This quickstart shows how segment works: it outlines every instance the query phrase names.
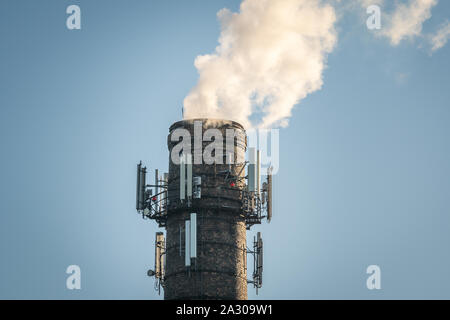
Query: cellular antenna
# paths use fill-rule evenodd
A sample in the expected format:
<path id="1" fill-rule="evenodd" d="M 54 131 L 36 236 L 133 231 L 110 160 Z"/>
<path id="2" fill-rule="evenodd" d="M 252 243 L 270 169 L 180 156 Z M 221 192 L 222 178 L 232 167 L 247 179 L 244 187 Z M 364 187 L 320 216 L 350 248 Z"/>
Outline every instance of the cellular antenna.
<path id="1" fill-rule="evenodd" d="M 187 176 L 186 180 L 187 190 L 187 197 L 189 201 L 192 197 L 192 154 L 190 153 L 189 152 L 186 156 L 186 162 Z"/>
<path id="2" fill-rule="evenodd" d="M 247 167 L 248 175 L 248 191 L 251 192 L 255 192 L 256 190 L 256 149 L 250 146 L 249 151 L 249 162 Z"/>
<path id="3" fill-rule="evenodd" d="M 247 252 L 253 255 L 253 263 L 254 267 L 253 271 L 252 280 L 248 280 L 248 282 L 253 284 L 256 289 L 256 293 L 258 294 L 258 289 L 262 287 L 263 271 L 263 242 L 261 232 L 257 232 L 257 236 L 254 238 L 253 247 L 253 251 L 247 249 Z"/>
<path id="4" fill-rule="evenodd" d="M 155 265 L 148 272 L 149 276 L 154 277 L 156 290 L 164 289 L 164 298 L 168 300 L 193 299 L 219 299 L 244 300 L 248 298 L 248 284 L 252 283 L 258 292 L 263 283 L 263 241 L 260 233 L 255 232 L 255 236 L 249 239 L 246 231 L 259 224 L 265 219 L 269 222 L 272 217 L 272 170 L 267 168 L 266 157 L 264 151 L 248 145 L 248 137 L 244 127 L 235 121 L 219 119 L 193 119 L 178 121 L 170 126 L 167 144 L 169 153 L 168 170 L 146 167 L 142 161 L 137 164 L 136 179 L 136 210 L 144 219 L 155 220 L 160 228 L 164 228 L 166 232 L 157 232 L 155 239 Z M 210 129 L 214 129 L 214 141 L 202 141 Z M 253 255 L 253 270 L 247 270 L 248 253 Z M 218 161 L 210 163 L 203 157 L 214 152 L 213 159 Z M 150 180 L 147 176 L 147 171 L 151 176 Z"/>
<path id="5" fill-rule="evenodd" d="M 185 174 L 186 169 L 185 164 L 185 156 L 183 153 L 180 159 L 180 199 L 181 201 L 185 200 L 186 196 L 185 196 L 186 172 Z"/>
<path id="6" fill-rule="evenodd" d="M 147 200 L 145 191 L 146 185 L 146 167 L 142 167 L 142 162 L 140 162 L 137 166 L 137 175 L 136 196 L 136 210 L 140 211 L 144 209 L 146 200 Z"/>
<path id="7" fill-rule="evenodd" d="M 262 283 L 263 265 L 263 241 L 261 236 L 261 232 L 258 232 L 257 235 L 256 245 L 257 267 L 256 271 L 257 285 L 256 287 L 257 289 L 262 287 Z"/>
<path id="8" fill-rule="evenodd" d="M 163 255 L 165 254 L 165 240 L 164 235 L 161 231 L 156 233 L 155 246 L 155 274 L 156 278 L 163 279 L 164 277 L 164 259 Z"/>
<path id="9" fill-rule="evenodd" d="M 168 183 L 164 180 L 168 180 L 168 176 L 164 175 L 164 179 L 161 180 L 158 169 L 155 170 L 155 183 L 151 185 L 146 184 L 146 180 L 147 168 L 143 166 L 141 161 L 137 166 L 136 196 L 136 211 L 142 215 L 144 219 L 153 219 L 157 221 L 160 227 L 165 226 L 167 217 L 168 191 L 167 193 Z"/>
<path id="10" fill-rule="evenodd" d="M 164 257 L 165 257 L 166 248 L 164 234 L 161 232 L 157 232 L 155 239 L 155 263 L 154 270 L 148 270 L 146 274 L 150 277 L 155 277 L 156 282 L 155 287 L 160 295 L 161 288 L 164 284 L 165 268 L 165 261 Z"/>
<path id="11" fill-rule="evenodd" d="M 141 180 L 141 175 L 142 162 L 140 162 L 137 166 L 137 177 L 136 182 L 137 180 L 136 189 L 136 210 L 140 210 L 141 209 L 140 202 L 140 198 Z"/>
<path id="12" fill-rule="evenodd" d="M 185 265 L 186 267 L 190 267 L 191 265 L 191 253 L 190 248 L 191 250 L 191 242 L 190 233 L 191 229 L 190 224 L 190 220 L 186 220 L 185 223 Z"/>
<path id="13" fill-rule="evenodd" d="M 190 216 L 190 258 L 194 258 L 193 259 L 197 258 L 197 214 L 195 213 L 191 213 Z"/>

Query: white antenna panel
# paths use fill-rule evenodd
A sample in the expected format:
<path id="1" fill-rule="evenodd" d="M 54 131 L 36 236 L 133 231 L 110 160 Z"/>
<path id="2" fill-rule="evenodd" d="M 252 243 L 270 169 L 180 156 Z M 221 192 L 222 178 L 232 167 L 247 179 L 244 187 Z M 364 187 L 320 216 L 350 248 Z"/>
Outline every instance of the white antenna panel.
<path id="1" fill-rule="evenodd" d="M 185 195 L 185 161 L 185 157 L 183 153 L 180 158 L 180 200 L 184 200 L 186 198 Z"/>
<path id="2" fill-rule="evenodd" d="M 256 190 L 256 149 L 250 146 L 249 151 L 249 163 L 247 167 L 248 175 L 248 191 L 251 192 L 255 192 Z"/>
<path id="3" fill-rule="evenodd" d="M 186 155 L 187 171 L 187 198 L 192 198 L 192 154 L 190 153 Z"/>
<path id="4" fill-rule="evenodd" d="M 190 257 L 193 258 L 197 258 L 197 214 L 195 213 L 191 213 L 190 218 Z"/>
<path id="5" fill-rule="evenodd" d="M 191 221 L 187 220 L 185 222 L 185 266 L 188 267 L 191 265 L 191 259 L 190 246 L 190 222 Z"/>

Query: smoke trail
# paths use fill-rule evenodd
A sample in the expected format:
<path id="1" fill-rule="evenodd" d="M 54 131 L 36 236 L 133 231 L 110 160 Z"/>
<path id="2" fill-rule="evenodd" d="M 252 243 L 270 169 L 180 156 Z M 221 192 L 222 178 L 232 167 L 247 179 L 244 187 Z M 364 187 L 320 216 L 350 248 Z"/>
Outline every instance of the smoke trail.
<path id="1" fill-rule="evenodd" d="M 423 23 L 431 17 L 431 9 L 438 4 L 438 0 L 411 0 L 407 3 L 403 3 L 397 4 L 393 13 L 388 18 L 388 26 L 384 30 L 383 35 L 389 38 L 392 45 L 396 46 L 404 39 L 413 39 L 414 37 L 421 36 Z"/>
<path id="2" fill-rule="evenodd" d="M 184 119 L 201 117 L 222 118 L 238 121 L 248 128 L 256 125 L 262 127 L 287 126 L 293 106 L 310 93 L 320 89 L 322 85 L 322 73 L 326 63 L 327 54 L 332 51 L 337 38 L 334 26 L 336 19 L 335 12 L 332 6 L 323 4 L 317 0 L 244 0 L 241 4 L 239 13 L 233 13 L 226 9 L 219 10 L 218 16 L 221 26 L 221 33 L 216 53 L 198 56 L 194 62 L 199 74 L 198 83 L 184 100 Z M 257 123 L 253 123 L 255 117 L 260 119 Z"/>

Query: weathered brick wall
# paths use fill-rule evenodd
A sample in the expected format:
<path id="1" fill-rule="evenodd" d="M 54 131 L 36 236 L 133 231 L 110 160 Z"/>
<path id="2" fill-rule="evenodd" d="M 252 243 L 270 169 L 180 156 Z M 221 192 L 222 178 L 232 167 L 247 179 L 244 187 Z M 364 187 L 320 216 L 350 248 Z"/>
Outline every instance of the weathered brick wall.
<path id="1" fill-rule="evenodd" d="M 164 289 L 165 293 L 165 299 L 247 299 L 246 231 L 245 218 L 240 214 L 241 196 L 240 189 L 245 187 L 244 180 L 234 179 L 236 186 L 230 186 L 230 180 L 225 180 L 226 176 L 219 172 L 228 169 L 228 165 L 212 165 L 198 164 L 193 166 L 193 176 L 202 176 L 202 198 L 193 200 L 190 208 L 181 205 L 179 201 L 179 167 L 169 160 L 169 208 L 166 229 L 166 265 Z M 184 225 L 191 212 L 197 212 L 197 257 L 190 268 L 186 268 L 184 255 L 185 245 Z M 230 121 L 216 122 L 216 127 L 222 131 L 225 138 L 225 128 L 243 129 L 239 124 Z M 179 121 L 172 126 L 171 130 L 180 127 L 187 128 L 193 136 L 193 121 Z M 231 165 L 231 176 L 243 177 L 246 171 L 242 170 L 243 164 Z M 236 141 L 234 154 L 245 153 L 245 141 Z M 169 152 L 174 145 L 170 140 L 169 134 Z M 203 147 L 208 144 L 204 142 Z"/>

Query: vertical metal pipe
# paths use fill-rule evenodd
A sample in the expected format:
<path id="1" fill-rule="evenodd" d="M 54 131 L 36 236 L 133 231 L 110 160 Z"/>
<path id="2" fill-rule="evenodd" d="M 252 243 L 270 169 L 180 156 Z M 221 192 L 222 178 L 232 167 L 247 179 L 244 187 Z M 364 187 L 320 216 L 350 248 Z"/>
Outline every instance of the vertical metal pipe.
<path id="1" fill-rule="evenodd" d="M 167 214 L 168 207 L 167 209 L 168 203 L 168 173 L 164 173 L 163 175 L 163 179 L 165 188 L 164 189 L 163 204 L 164 210 L 164 214 Z"/>
<path id="2" fill-rule="evenodd" d="M 140 162 L 137 166 L 137 170 L 136 195 L 136 210 L 141 210 L 140 203 L 140 191 L 141 187 L 140 186 L 141 180 L 140 178 L 141 174 L 141 170 L 142 162 Z"/>
<path id="3" fill-rule="evenodd" d="M 158 203 L 159 195 L 158 197 L 159 189 L 159 170 L 157 169 L 155 169 L 155 189 L 156 203 Z"/>
<path id="4" fill-rule="evenodd" d="M 256 189 L 258 196 L 260 193 L 260 150 L 257 150 L 257 155 L 256 172 Z"/>

